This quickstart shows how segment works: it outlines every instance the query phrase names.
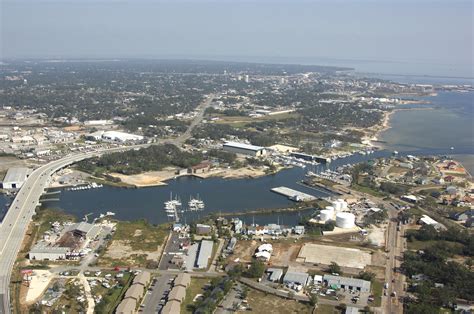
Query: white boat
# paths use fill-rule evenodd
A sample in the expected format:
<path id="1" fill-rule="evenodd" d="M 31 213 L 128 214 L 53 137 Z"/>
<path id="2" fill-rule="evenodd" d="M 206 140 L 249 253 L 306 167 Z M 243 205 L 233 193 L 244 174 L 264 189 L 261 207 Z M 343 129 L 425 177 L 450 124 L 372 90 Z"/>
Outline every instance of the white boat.
<path id="1" fill-rule="evenodd" d="M 197 198 L 190 198 L 190 200 L 188 203 L 189 210 L 192 211 L 203 210 L 205 207 L 205 203 L 201 200 L 199 199 L 199 195 Z"/>

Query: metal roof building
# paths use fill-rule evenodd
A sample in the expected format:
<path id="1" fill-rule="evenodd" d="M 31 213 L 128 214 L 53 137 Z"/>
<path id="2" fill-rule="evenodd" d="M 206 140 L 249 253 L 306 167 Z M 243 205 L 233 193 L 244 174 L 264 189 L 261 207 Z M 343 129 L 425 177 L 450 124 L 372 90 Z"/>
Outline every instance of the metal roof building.
<path id="1" fill-rule="evenodd" d="M 278 268 L 268 268 L 266 272 L 271 273 L 268 279 L 273 282 L 279 282 L 283 274 L 283 270 Z"/>
<path id="2" fill-rule="evenodd" d="M 330 275 L 324 275 L 323 280 L 330 286 L 334 285 L 340 288 L 344 289 L 355 290 L 363 292 L 368 292 L 370 291 L 371 283 L 370 281 L 354 278 Z"/>
<path id="3" fill-rule="evenodd" d="M 266 151 L 264 147 L 256 146 L 248 144 L 233 142 L 227 142 L 223 144 L 223 149 L 227 151 L 239 154 L 249 155 L 256 156 L 261 156 L 266 154 Z"/>
<path id="4" fill-rule="evenodd" d="M 213 247 L 213 242 L 208 240 L 202 240 L 200 244 L 198 255 L 196 263 L 196 267 L 200 269 L 204 269 L 207 268 L 209 259 L 211 258 Z"/>
<path id="5" fill-rule="evenodd" d="M 23 167 L 16 167 L 12 168 L 9 168 L 2 182 L 2 188 L 5 189 L 17 189 L 21 188 L 21 187 L 28 177 L 32 171 L 31 169 Z"/>
<path id="6" fill-rule="evenodd" d="M 70 248 L 66 247 L 56 247 L 47 245 L 43 243 L 38 243 L 31 249 L 28 255 L 29 259 L 40 260 L 62 260 L 66 259 L 66 255 L 70 252 Z"/>
<path id="7" fill-rule="evenodd" d="M 309 276 L 307 273 L 288 270 L 283 279 L 283 283 L 286 284 L 290 284 L 288 283 L 295 284 L 295 283 L 301 285 L 306 286 Z"/>

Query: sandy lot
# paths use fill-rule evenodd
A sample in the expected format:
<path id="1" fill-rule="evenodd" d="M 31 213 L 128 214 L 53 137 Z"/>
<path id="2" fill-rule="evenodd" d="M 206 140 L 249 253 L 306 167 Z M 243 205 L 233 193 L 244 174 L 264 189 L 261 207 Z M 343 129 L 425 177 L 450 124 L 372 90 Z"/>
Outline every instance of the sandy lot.
<path id="1" fill-rule="evenodd" d="M 41 296 L 46 289 L 50 283 L 54 276 L 47 270 L 34 270 L 30 284 L 26 296 L 26 302 L 31 303 Z"/>
<path id="2" fill-rule="evenodd" d="M 273 246 L 273 252 L 270 261 L 271 264 L 275 266 L 287 266 L 291 263 L 295 261 L 301 248 L 301 243 L 295 243 L 288 241 L 283 242 L 276 242 L 274 243 L 270 242 Z M 234 254 L 230 256 L 229 260 L 234 260 L 237 258 L 239 258 L 241 262 L 250 262 L 254 253 L 256 249 L 259 245 L 263 244 L 263 242 L 254 240 L 250 241 L 239 241 L 234 250 Z"/>
<path id="3" fill-rule="evenodd" d="M 361 250 L 352 248 L 347 248 L 323 245 L 308 243 L 304 244 L 299 253 L 297 258 L 297 262 L 316 263 L 327 265 L 331 264 L 331 262 L 335 262 L 341 266 L 362 269 L 367 265 L 371 264 L 371 254 Z"/>
<path id="4" fill-rule="evenodd" d="M 221 177 L 225 179 L 248 178 L 253 178 L 262 176 L 267 175 L 263 169 L 259 168 L 245 167 L 247 168 L 233 169 L 214 169 L 209 172 L 196 175 L 201 178 L 216 177 Z"/>
<path id="5" fill-rule="evenodd" d="M 157 251 L 151 251 L 133 250 L 131 246 L 129 245 L 127 241 L 114 240 L 107 249 L 106 253 L 105 253 L 104 257 L 118 260 L 127 259 L 131 258 L 134 255 L 147 255 L 147 259 L 158 260 L 160 257 L 162 249 L 162 246 L 157 247 Z"/>
<path id="6" fill-rule="evenodd" d="M 110 175 L 114 177 L 119 178 L 123 182 L 127 184 L 132 185 L 139 187 L 166 185 L 165 181 L 173 178 L 176 176 L 175 169 L 169 169 L 161 171 L 152 171 L 134 175 L 125 175 L 117 173 L 111 173 Z"/>

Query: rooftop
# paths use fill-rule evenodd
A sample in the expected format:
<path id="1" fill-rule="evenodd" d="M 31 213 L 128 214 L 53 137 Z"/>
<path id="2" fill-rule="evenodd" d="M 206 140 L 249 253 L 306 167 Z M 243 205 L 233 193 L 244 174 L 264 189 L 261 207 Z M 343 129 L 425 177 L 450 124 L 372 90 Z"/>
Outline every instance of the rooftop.
<path id="1" fill-rule="evenodd" d="M 9 168 L 3 180 L 4 183 L 8 183 L 13 182 L 11 183 L 20 182 L 24 182 L 28 176 L 31 172 L 31 169 L 23 167 L 16 167 L 14 168 Z"/>
<path id="2" fill-rule="evenodd" d="M 227 142 L 223 144 L 223 146 L 227 146 L 237 148 L 248 150 L 257 151 L 264 149 L 264 147 L 241 143 L 235 142 Z"/>
<path id="3" fill-rule="evenodd" d="M 213 246 L 213 242 L 211 241 L 206 240 L 202 240 L 200 245 L 199 250 L 198 256 L 196 264 L 198 268 L 206 268 L 208 263 L 209 258 L 211 257 Z"/>

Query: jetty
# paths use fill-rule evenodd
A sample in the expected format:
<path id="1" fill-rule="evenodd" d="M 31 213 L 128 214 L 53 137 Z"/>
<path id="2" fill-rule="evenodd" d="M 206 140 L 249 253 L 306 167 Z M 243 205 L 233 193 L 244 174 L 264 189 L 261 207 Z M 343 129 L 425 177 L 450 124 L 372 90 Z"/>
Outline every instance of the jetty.
<path id="1" fill-rule="evenodd" d="M 281 187 L 272 188 L 271 191 L 288 197 L 291 200 L 299 202 L 310 201 L 316 200 L 317 198 L 318 197 L 298 191 L 290 188 L 281 186 Z"/>

